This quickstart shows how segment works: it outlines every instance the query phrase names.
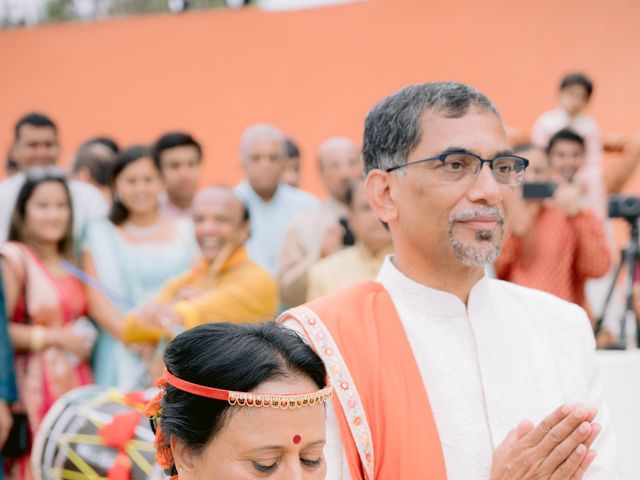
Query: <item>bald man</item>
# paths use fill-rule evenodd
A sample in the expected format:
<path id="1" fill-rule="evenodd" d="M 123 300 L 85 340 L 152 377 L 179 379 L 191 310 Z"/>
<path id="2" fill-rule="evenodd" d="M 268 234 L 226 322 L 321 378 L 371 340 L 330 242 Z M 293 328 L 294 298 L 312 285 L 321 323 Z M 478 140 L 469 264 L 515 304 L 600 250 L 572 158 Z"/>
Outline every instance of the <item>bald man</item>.
<path id="1" fill-rule="evenodd" d="M 235 192 L 249 210 L 252 218 L 251 234 L 247 246 L 251 258 L 275 275 L 278 255 L 281 250 L 287 229 L 291 222 L 297 215 L 312 209 L 318 204 L 318 200 L 309 193 L 282 183 L 282 175 L 286 166 L 285 153 L 285 138 L 281 131 L 272 125 L 264 124 L 256 124 L 247 128 L 242 136 L 240 153 L 242 165 L 246 178 L 235 188 Z"/>
<path id="2" fill-rule="evenodd" d="M 308 284 L 308 271 L 312 264 L 344 248 L 344 238 L 345 230 L 340 224 L 340 219 L 346 219 L 349 213 L 347 202 L 347 194 L 350 183 L 362 176 L 362 164 L 360 150 L 354 142 L 344 137 L 331 137 L 320 146 L 318 154 L 318 162 L 321 178 L 328 194 L 325 200 L 313 210 L 298 216 L 291 224 L 287 232 L 278 262 L 277 278 L 279 283 L 281 300 L 288 306 L 297 306 L 306 300 Z"/>
<path id="3" fill-rule="evenodd" d="M 78 151 L 73 162 L 71 174 L 72 179 L 77 181 L 86 183 L 98 189 L 102 194 L 107 203 L 111 203 L 111 174 L 112 168 L 117 156 L 109 147 L 102 143 L 96 142 L 92 142 L 83 145 Z"/>
<path id="4" fill-rule="evenodd" d="M 230 187 L 208 187 L 197 194 L 192 205 L 196 238 L 203 258 L 190 272 L 168 283 L 153 301 L 127 316 L 123 329 L 123 340 L 127 343 L 155 343 L 163 337 L 183 328 L 191 328 L 206 323 L 225 321 L 243 323 L 271 320 L 278 306 L 277 287 L 274 280 L 265 269 L 249 259 L 245 244 L 249 231 L 249 212 Z"/>

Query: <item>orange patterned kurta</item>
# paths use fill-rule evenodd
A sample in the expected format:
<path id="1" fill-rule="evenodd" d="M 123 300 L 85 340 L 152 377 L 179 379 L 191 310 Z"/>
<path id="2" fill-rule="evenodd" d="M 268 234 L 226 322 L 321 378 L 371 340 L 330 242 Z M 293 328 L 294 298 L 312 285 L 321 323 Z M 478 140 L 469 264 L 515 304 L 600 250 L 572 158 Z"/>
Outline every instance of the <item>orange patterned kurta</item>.
<path id="1" fill-rule="evenodd" d="M 518 237 L 510 234 L 506 236 L 502 251 L 495 264 L 496 273 L 499 278 L 521 285 L 549 292 L 563 299 L 577 304 L 589 311 L 585 296 L 584 286 L 587 279 L 601 277 L 609 271 L 611 264 L 611 257 L 602 222 L 589 210 L 584 210 L 574 217 L 567 217 L 560 209 L 543 206 L 531 231 L 524 237 Z"/>

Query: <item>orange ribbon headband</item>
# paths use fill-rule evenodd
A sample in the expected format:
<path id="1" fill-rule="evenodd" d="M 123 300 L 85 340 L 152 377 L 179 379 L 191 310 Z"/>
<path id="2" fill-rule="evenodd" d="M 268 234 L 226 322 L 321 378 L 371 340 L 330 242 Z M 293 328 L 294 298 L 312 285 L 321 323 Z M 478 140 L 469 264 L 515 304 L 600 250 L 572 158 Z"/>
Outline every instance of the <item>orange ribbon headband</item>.
<path id="1" fill-rule="evenodd" d="M 178 389 L 199 396 L 219 400 L 226 401 L 231 405 L 235 405 L 253 407 L 268 407 L 278 409 L 292 409 L 319 404 L 325 402 L 333 396 L 333 387 L 329 385 L 317 391 L 313 392 L 298 394 L 276 394 L 252 392 L 240 392 L 203 386 L 186 381 L 178 378 L 165 369 L 163 375 L 163 379 L 169 384 Z"/>

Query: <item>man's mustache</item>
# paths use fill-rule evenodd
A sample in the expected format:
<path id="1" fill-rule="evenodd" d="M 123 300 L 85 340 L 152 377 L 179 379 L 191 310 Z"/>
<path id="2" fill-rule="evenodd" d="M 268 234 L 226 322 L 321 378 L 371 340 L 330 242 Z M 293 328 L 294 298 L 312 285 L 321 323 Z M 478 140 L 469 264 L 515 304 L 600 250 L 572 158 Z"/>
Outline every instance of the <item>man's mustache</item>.
<path id="1" fill-rule="evenodd" d="M 463 210 L 452 214 L 449 219 L 450 223 L 466 221 L 476 217 L 491 216 L 496 218 L 499 224 L 503 224 L 505 219 L 504 209 L 497 207 L 475 207 L 477 208 Z"/>

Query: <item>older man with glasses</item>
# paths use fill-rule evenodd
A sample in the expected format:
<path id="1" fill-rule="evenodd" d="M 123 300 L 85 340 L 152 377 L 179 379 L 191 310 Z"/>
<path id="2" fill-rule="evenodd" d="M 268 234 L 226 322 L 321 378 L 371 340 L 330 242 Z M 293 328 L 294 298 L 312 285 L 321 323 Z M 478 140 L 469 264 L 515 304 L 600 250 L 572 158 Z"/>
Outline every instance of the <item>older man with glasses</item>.
<path id="1" fill-rule="evenodd" d="M 516 193 L 529 161 L 511 152 L 499 114 L 489 98 L 468 85 L 447 82 L 409 86 L 376 104 L 365 119 L 364 151 L 368 199 L 377 216 L 390 230 L 396 254 L 386 258 L 376 281 L 363 283 L 286 312 L 279 320 L 302 333 L 324 359 L 337 397 L 328 415 L 328 479 L 514 480 L 519 479 L 618 479 L 614 456 L 615 448 L 595 369 L 593 333 L 584 310 L 548 294 L 485 277 L 484 266 L 498 257 L 504 236 L 504 207 Z"/>

